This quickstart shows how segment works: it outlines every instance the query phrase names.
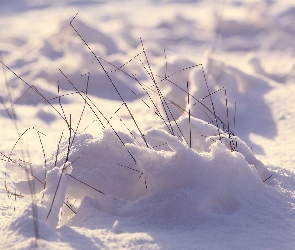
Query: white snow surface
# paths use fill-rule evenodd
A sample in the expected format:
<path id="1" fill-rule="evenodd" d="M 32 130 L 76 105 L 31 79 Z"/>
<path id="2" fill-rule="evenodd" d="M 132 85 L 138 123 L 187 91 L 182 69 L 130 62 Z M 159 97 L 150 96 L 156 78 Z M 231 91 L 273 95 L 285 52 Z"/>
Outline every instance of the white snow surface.
<path id="1" fill-rule="evenodd" d="M 3 184 L 0 188 L 0 249 L 289 249 L 295 249 L 295 156 L 294 151 L 295 93 L 295 3 L 286 0 L 216 1 L 191 0 L 91 1 L 5 1 L 0 1 L 1 102 L 0 111 L 1 128 L 0 133 L 0 177 Z"/>

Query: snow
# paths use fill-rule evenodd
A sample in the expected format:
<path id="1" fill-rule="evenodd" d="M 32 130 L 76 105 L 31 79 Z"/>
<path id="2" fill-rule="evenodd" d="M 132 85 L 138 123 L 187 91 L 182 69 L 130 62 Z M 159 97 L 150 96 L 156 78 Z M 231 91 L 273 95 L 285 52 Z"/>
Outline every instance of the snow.
<path id="1" fill-rule="evenodd" d="M 0 1 L 1 84 L 0 177 L 3 184 L 0 189 L 0 249 L 277 249 L 294 249 L 295 241 L 295 206 L 294 106 L 295 53 L 294 40 L 294 2 L 281 0 L 265 1 L 157 1 L 150 0 L 134 1 L 35 1 L 27 0 L 22 2 Z"/>

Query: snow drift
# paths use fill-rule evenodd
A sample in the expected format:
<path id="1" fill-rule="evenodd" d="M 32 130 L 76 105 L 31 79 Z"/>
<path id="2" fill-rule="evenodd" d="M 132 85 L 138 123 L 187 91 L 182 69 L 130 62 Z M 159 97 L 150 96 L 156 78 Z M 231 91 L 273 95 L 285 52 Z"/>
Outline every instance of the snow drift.
<path id="1" fill-rule="evenodd" d="M 70 150 L 67 141 L 62 144 L 58 152 L 53 153 L 51 158 L 47 159 L 46 170 L 44 163 L 32 166 L 30 171 L 35 174 L 31 178 L 35 183 L 36 190 L 43 195 L 43 204 L 48 210 L 47 223 L 50 228 L 55 228 L 61 218 L 63 203 L 72 201 L 76 199 L 82 200 L 89 196 L 97 202 L 98 210 L 104 213 L 119 216 L 134 216 L 146 223 L 158 224 L 165 227 L 194 224 L 206 214 L 231 214 L 259 199 L 263 199 L 271 194 L 271 188 L 263 182 L 271 175 L 269 170 L 257 159 L 243 141 L 235 136 L 226 134 L 216 127 L 196 118 L 181 117 L 172 126 L 173 130 L 181 133 L 183 137 L 170 134 L 164 126 L 151 129 L 145 132 L 143 139 L 139 135 L 133 136 L 119 131 L 115 133 L 111 129 L 104 130 L 100 139 L 88 134 L 77 135 Z M 19 165 L 10 164 L 7 170 L 19 192 L 26 194 L 30 194 L 29 186 L 24 179 L 19 179 L 19 175 L 13 175 L 18 171 Z M 63 223 L 68 220 L 63 219 Z"/>
<path id="2" fill-rule="evenodd" d="M 160 1 L 146 0 L 138 2 L 123 1 L 120 5 L 115 1 L 60 1 L 41 4 L 29 0 L 18 4 L 12 4 L 8 1 L 1 1 L 1 59 L 3 70 L 0 116 L 1 120 L 1 180 L 6 184 L 1 186 L 0 226 L 1 234 L 0 248 L 30 249 L 37 245 L 42 249 L 220 249 L 292 249 L 294 242 L 294 204 L 295 178 L 293 172 L 265 163 L 269 162 L 294 169 L 293 135 L 294 113 L 294 24 L 294 4 L 277 1 L 227 1 L 222 7 L 214 1 Z M 70 24 L 70 20 L 82 38 L 78 35 Z M 63 142 L 58 142 L 63 130 Z M 101 66 L 92 53 L 100 58 Z M 13 108 L 17 116 L 12 117 Z"/>

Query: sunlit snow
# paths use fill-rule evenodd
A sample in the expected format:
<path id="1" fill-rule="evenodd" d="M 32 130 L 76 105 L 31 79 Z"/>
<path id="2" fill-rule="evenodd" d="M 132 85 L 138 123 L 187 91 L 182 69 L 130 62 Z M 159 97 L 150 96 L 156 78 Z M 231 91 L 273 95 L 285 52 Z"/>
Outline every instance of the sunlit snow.
<path id="1" fill-rule="evenodd" d="M 0 133 L 0 172 L 1 184 L 0 207 L 1 249 L 272 249 L 294 249 L 295 243 L 295 161 L 293 132 L 295 121 L 295 59 L 295 5 L 290 1 L 277 0 L 269 1 L 180 1 L 175 0 L 109 1 L 0 1 L 1 102 L 0 111 L 1 128 Z"/>

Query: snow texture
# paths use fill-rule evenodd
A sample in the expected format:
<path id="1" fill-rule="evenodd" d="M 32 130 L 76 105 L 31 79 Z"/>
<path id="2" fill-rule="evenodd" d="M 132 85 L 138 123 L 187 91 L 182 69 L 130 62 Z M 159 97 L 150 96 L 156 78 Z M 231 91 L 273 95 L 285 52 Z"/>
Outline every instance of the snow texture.
<path id="1" fill-rule="evenodd" d="M 189 1 L 165 0 L 120 1 L 24 1 L 15 3 L 7 0 L 0 2 L 1 87 L 0 176 L 3 184 L 0 189 L 0 249 L 271 249 L 295 249 L 294 210 L 295 185 L 294 122 L 295 61 L 294 2 L 285 0 L 259 1 Z"/>

